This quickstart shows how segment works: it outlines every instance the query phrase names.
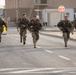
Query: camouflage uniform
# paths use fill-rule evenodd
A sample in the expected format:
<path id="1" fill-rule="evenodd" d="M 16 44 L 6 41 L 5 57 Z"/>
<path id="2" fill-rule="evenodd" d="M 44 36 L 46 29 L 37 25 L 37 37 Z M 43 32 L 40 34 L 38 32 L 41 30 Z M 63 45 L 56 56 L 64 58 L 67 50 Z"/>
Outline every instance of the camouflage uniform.
<path id="1" fill-rule="evenodd" d="M 33 40 L 34 46 L 34 48 L 36 48 L 36 44 L 39 39 L 39 31 L 42 27 L 41 23 L 40 23 L 39 19 L 34 20 L 33 18 L 30 22 L 29 27 L 29 29 L 32 33 Z"/>
<path id="2" fill-rule="evenodd" d="M 0 18 L 0 43 L 1 41 L 1 35 L 3 31 L 3 25 L 5 25 L 6 26 L 6 30 L 7 28 L 6 23 Z"/>
<path id="3" fill-rule="evenodd" d="M 73 31 L 75 27 L 76 30 L 76 18 L 73 22 L 72 20 L 73 27 Z"/>
<path id="4" fill-rule="evenodd" d="M 18 24 L 18 28 L 20 28 L 20 42 L 22 43 L 23 40 L 23 46 L 26 42 L 26 35 L 27 31 L 26 31 L 28 27 L 29 21 L 27 18 L 21 18 Z"/>
<path id="5" fill-rule="evenodd" d="M 59 29 L 63 32 L 64 41 L 65 45 L 65 47 L 67 47 L 67 43 L 69 38 L 70 38 L 70 32 L 72 32 L 72 29 L 73 25 L 72 24 L 69 20 L 65 21 L 67 20 L 63 20 L 59 22 L 58 25 Z"/>

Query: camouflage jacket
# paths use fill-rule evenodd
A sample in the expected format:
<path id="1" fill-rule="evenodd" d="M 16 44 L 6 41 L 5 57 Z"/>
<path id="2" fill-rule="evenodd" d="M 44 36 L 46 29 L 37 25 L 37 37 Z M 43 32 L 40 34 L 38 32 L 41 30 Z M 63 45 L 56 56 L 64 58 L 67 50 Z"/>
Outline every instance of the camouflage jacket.
<path id="1" fill-rule="evenodd" d="M 29 21 L 26 17 L 25 19 L 23 18 L 22 18 L 19 20 L 18 27 L 24 29 L 28 28 Z"/>
<path id="2" fill-rule="evenodd" d="M 42 27 L 42 25 L 39 19 L 33 20 L 35 19 L 32 19 L 29 24 L 29 29 L 34 29 L 32 30 L 38 32 Z"/>
<path id="3" fill-rule="evenodd" d="M 6 24 L 1 18 L 0 20 L 0 31 L 3 32 L 3 25 L 5 25 L 7 30 L 7 25 Z"/>
<path id="4" fill-rule="evenodd" d="M 58 26 L 61 31 L 66 32 L 70 32 L 72 28 L 73 25 L 72 24 L 69 20 L 67 21 L 63 20 L 59 22 L 57 26 Z"/>

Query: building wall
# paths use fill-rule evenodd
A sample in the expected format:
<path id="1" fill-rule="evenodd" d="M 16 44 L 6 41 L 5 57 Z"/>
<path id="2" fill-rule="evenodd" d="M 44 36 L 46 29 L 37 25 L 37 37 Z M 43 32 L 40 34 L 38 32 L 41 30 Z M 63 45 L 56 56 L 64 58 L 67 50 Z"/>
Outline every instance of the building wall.
<path id="1" fill-rule="evenodd" d="M 15 21 L 16 19 L 16 11 L 18 7 L 18 0 L 5 0 L 5 15 L 6 21 L 8 17 L 10 17 L 11 21 Z"/>
<path id="2" fill-rule="evenodd" d="M 50 6 L 54 8 L 58 8 L 59 5 L 64 5 L 66 9 L 67 8 L 76 8 L 76 0 L 48 0 L 48 4 L 50 4 Z"/>
<path id="3" fill-rule="evenodd" d="M 34 0 L 19 0 L 19 8 L 31 8 L 34 3 Z"/>
<path id="4" fill-rule="evenodd" d="M 18 11 L 19 9 L 18 13 L 19 11 L 19 17 L 21 17 L 22 13 L 26 13 L 28 18 L 29 16 L 30 18 L 30 15 L 34 9 L 34 0 L 19 0 L 19 4 L 18 2 L 19 6 Z"/>
<path id="5" fill-rule="evenodd" d="M 13 9 L 18 8 L 18 0 L 5 0 L 5 8 L 8 9 Z"/>
<path id="6" fill-rule="evenodd" d="M 5 0 L 5 4 L 6 12 L 5 10 L 6 14 L 6 18 L 10 17 L 10 18 L 12 21 L 18 18 L 21 17 L 22 13 L 26 13 L 27 15 L 28 17 L 30 13 L 30 12 L 34 5 L 34 0 Z M 11 16 L 11 14 L 12 14 L 12 15 Z M 18 17 L 17 16 L 18 14 Z"/>

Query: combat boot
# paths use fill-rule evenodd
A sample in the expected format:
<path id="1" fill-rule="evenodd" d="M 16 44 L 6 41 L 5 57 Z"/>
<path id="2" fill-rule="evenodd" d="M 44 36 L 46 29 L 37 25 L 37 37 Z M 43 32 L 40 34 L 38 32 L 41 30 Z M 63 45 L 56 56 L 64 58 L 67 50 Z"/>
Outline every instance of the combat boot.
<path id="1" fill-rule="evenodd" d="M 36 46 L 33 47 L 36 48 Z"/>
<path id="2" fill-rule="evenodd" d="M 36 48 L 36 46 L 33 47 Z"/>
<path id="3" fill-rule="evenodd" d="M 36 48 L 36 42 L 34 42 L 34 48 Z"/>
<path id="4" fill-rule="evenodd" d="M 23 45 L 27 44 L 25 43 L 27 42 L 23 42 Z"/>
<path id="5" fill-rule="evenodd" d="M 67 47 L 67 43 L 65 43 L 65 47 Z"/>

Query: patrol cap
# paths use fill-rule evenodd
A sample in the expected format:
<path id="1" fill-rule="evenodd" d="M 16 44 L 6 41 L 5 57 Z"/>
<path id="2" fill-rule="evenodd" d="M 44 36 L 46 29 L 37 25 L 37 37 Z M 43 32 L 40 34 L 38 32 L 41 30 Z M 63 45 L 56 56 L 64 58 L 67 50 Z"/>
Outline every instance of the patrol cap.
<path id="1" fill-rule="evenodd" d="M 26 13 L 23 13 L 22 16 L 26 15 Z"/>

